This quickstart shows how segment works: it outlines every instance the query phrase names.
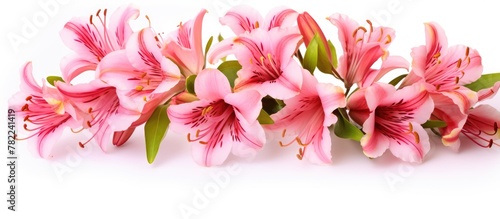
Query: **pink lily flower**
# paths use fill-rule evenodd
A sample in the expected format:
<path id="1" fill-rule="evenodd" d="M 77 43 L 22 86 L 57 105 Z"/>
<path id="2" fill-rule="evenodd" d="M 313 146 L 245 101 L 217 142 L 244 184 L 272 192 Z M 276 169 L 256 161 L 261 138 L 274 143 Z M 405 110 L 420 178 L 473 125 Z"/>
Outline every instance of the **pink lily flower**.
<path id="1" fill-rule="evenodd" d="M 332 112 L 339 107 L 345 107 L 346 103 L 343 89 L 332 84 L 318 83 L 317 79 L 307 71 L 303 70 L 303 76 L 304 79 L 301 93 L 294 97 L 285 101 L 286 106 L 276 114 L 271 115 L 275 123 L 269 126 L 270 129 L 278 130 L 282 130 L 282 137 L 285 137 L 286 133 L 293 133 L 293 141 L 287 144 L 279 143 L 282 147 L 287 146 L 296 141 L 301 147 L 297 156 L 301 161 L 303 157 L 314 163 L 331 163 L 331 141 L 330 132 L 328 128 L 337 121 L 337 117 Z"/>
<path id="2" fill-rule="evenodd" d="M 441 27 L 435 23 L 425 23 L 426 35 L 426 45 L 420 46 L 412 49 L 411 55 L 413 59 L 412 70 L 402 83 L 402 87 L 416 83 L 422 80 L 426 85 L 427 90 L 431 93 L 452 91 L 463 85 L 471 83 L 475 81 L 481 76 L 482 70 L 481 58 L 478 52 L 474 49 L 461 45 L 448 47 L 446 35 Z"/>
<path id="3" fill-rule="evenodd" d="M 478 145 L 482 147 L 489 148 L 493 146 L 493 145 L 500 146 L 500 144 L 495 142 L 500 138 L 500 130 L 498 125 L 500 122 L 500 112 L 492 106 L 488 105 L 481 105 L 469 110 L 467 120 L 465 123 L 461 132 L 472 141 Z"/>
<path id="4" fill-rule="evenodd" d="M 298 14 L 297 12 L 291 9 L 283 7 L 279 7 L 275 8 L 268 13 L 265 19 L 262 16 L 258 11 L 251 7 L 244 5 L 232 7 L 224 17 L 220 18 L 220 24 L 229 26 L 234 33 L 239 36 L 245 33 L 250 33 L 255 30 L 259 29 L 260 30 L 269 31 L 275 28 L 288 28 L 297 29 L 293 25 L 295 24 Z M 235 38 L 231 37 L 232 38 L 227 38 L 216 44 L 209 50 L 208 61 L 213 64 L 221 58 L 231 54 Z"/>
<path id="5" fill-rule="evenodd" d="M 244 5 L 240 5 L 232 8 L 228 11 L 224 17 L 220 18 L 220 22 L 221 24 L 229 26 L 233 32 L 237 35 L 242 34 L 246 32 L 250 32 L 256 29 L 260 28 L 268 31 L 276 27 L 290 27 L 295 23 L 298 13 L 291 9 L 283 7 L 279 7 L 275 8 L 268 13 L 265 20 L 262 16 L 257 10 L 252 7 Z"/>
<path id="6" fill-rule="evenodd" d="M 198 14 L 194 20 L 189 20 L 188 22 L 179 24 L 179 28 L 171 34 L 166 40 L 167 41 L 162 48 L 162 54 L 176 63 L 181 70 L 182 74 L 186 77 L 197 74 L 202 70 L 205 64 L 205 60 L 203 52 L 202 41 L 202 26 L 203 18 L 207 11 L 203 8 Z"/>
<path id="7" fill-rule="evenodd" d="M 132 124 L 138 120 L 141 116 L 141 112 L 130 110 L 122 106 L 118 97 L 116 88 L 105 84 L 101 81 L 97 79 L 85 84 L 72 85 L 64 83 L 57 83 L 57 88 L 62 95 L 71 100 L 72 105 L 76 108 L 85 113 L 81 118 L 83 119 L 83 127 L 87 129 L 94 135 L 84 143 L 80 142 L 80 147 L 83 147 L 90 142 L 94 138 L 103 151 L 107 151 L 111 136 L 114 132 L 118 132 L 118 136 L 114 136 L 113 140 L 115 145 L 119 145 L 120 141 L 126 136 L 130 137 Z M 119 132 L 125 131 L 123 134 Z"/>
<path id="8" fill-rule="evenodd" d="M 459 137 L 463 127 L 467 120 L 468 115 L 468 111 L 478 100 L 476 92 L 474 92 L 466 88 L 461 88 L 452 92 L 432 93 L 431 97 L 435 103 L 435 107 L 431 117 L 433 119 L 444 121 L 447 127 L 439 128 L 439 132 L 442 137 L 442 143 L 445 145 L 457 151 L 460 146 L 460 139 Z"/>
<path id="9" fill-rule="evenodd" d="M 260 29 L 256 29 L 249 33 L 247 32 L 242 34 L 234 40 L 232 47 L 234 53 L 242 68 L 238 73 L 238 78 L 235 82 L 235 90 L 241 90 L 246 88 L 250 88 L 258 90 L 264 95 L 268 95 L 278 99 L 288 99 L 298 94 L 301 89 L 302 83 L 302 67 L 292 58 L 297 49 L 298 44 L 302 38 L 300 34 L 291 29 L 284 29 L 274 28 L 269 31 Z M 213 54 L 215 57 L 219 54 Z"/>
<path id="10" fill-rule="evenodd" d="M 215 69 L 205 69 L 200 72 L 195 81 L 195 90 L 199 99 L 195 101 L 178 105 L 171 105 L 168 109 L 168 115 L 171 122 L 170 127 L 182 133 L 187 133 L 187 138 L 192 147 L 193 158 L 199 164 L 203 166 L 221 165 L 232 150 L 233 154 L 242 156 L 242 151 L 249 150 L 255 151 L 260 149 L 264 145 L 265 139 L 265 133 L 257 118 L 262 107 L 260 94 L 254 90 L 248 90 L 232 93 L 230 85 L 226 77 L 219 71 Z"/>
<path id="11" fill-rule="evenodd" d="M 493 145 L 500 146 L 500 144 L 496 143 L 496 142 L 500 137 L 498 125 L 500 122 L 500 112 L 496 109 L 488 105 L 479 105 L 479 106 L 469 110 L 469 116 L 462 132 L 466 136 L 474 141 L 474 138 L 477 145 L 483 146 L 476 140 L 479 139 L 488 142 L 488 147 L 491 147 Z M 478 91 L 478 102 L 488 99 L 492 97 L 497 93 L 500 88 L 500 82 L 496 82 L 492 88 L 485 89 Z"/>
<path id="12" fill-rule="evenodd" d="M 107 20 L 107 8 L 104 11 L 98 10 L 95 16 L 91 14 L 90 18 L 75 18 L 66 23 L 60 34 L 63 42 L 76 53 L 64 58 L 61 63 L 61 68 L 64 80 L 69 83 L 74 78 L 80 74 L 88 70 L 95 70 L 99 62 L 108 54 L 113 51 L 120 50 L 124 48 L 128 39 L 133 32 L 129 24 L 129 20 L 138 18 L 139 10 L 132 5 L 128 5 L 117 9 L 112 15 L 110 21 Z"/>
<path id="13" fill-rule="evenodd" d="M 10 99 L 9 104 L 16 112 L 18 116 L 24 117 L 24 130 L 30 135 L 26 137 L 15 136 L 17 140 L 22 140 L 29 139 L 34 142 L 29 143 L 30 146 L 34 147 L 39 156 L 45 158 L 49 157 L 51 151 L 58 139 L 62 134 L 64 129 L 68 127 L 75 128 L 79 126 L 78 122 L 71 117 L 70 112 L 75 113 L 71 105 L 67 104 L 67 100 L 54 88 L 45 86 L 45 80 L 41 88 L 35 81 L 32 74 L 32 63 L 28 62 L 23 67 L 21 71 L 21 91 L 16 94 Z"/>
<path id="14" fill-rule="evenodd" d="M 357 84 L 361 88 L 367 87 L 377 81 L 388 72 L 395 69 L 400 68 L 408 69 L 409 63 L 403 57 L 397 56 L 389 56 L 388 48 L 395 37 L 394 30 L 387 27 L 373 27 L 371 22 L 367 20 L 369 27 L 368 31 L 364 26 L 359 26 L 357 22 L 344 15 L 338 14 L 334 14 L 329 17 L 329 21 L 337 27 L 340 41 L 343 49 L 343 54 L 339 59 L 339 65 L 337 70 L 340 76 L 344 81 L 345 87 L 349 89 L 353 84 Z M 383 60 L 380 69 L 371 69 L 372 65 L 379 59 Z"/>
<path id="15" fill-rule="evenodd" d="M 397 157 L 404 161 L 411 162 L 420 162 L 430 149 L 429 137 L 427 133 L 421 125 L 429 119 L 434 108 L 434 104 L 427 91 L 419 84 L 401 89 L 397 90 L 391 85 L 380 83 L 375 83 L 372 86 L 359 90 L 352 94 L 348 101 L 349 114 L 356 123 L 362 124 L 365 135 L 361 140 L 361 144 L 365 155 L 371 158 L 379 157 L 388 149 Z"/>
<path id="16" fill-rule="evenodd" d="M 173 62 L 162 55 L 159 44 L 155 39 L 155 33 L 149 28 L 145 28 L 130 37 L 125 50 L 121 50 L 110 53 L 102 60 L 98 67 L 97 72 L 98 78 L 107 84 L 116 88 L 121 105 L 127 109 L 139 112 L 143 112 L 144 108 L 151 100 L 155 99 L 156 105 L 152 105 L 153 110 L 157 106 L 165 102 L 174 95 L 184 90 L 185 81 L 181 79 L 181 75 L 179 69 Z"/>

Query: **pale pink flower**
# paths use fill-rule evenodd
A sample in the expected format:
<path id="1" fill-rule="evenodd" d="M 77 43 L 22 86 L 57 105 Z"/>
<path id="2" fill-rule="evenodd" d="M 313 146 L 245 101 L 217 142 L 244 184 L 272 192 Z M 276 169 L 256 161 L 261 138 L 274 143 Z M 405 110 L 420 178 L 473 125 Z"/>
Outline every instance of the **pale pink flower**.
<path id="1" fill-rule="evenodd" d="M 480 105 L 468 111 L 468 116 L 467 120 L 463 126 L 462 133 L 471 140 L 478 145 L 486 148 L 494 146 L 492 145 L 500 146 L 500 144 L 496 143 L 496 140 L 500 139 L 500 132 L 498 124 L 500 123 L 500 112 L 492 106 L 488 105 Z"/>
<path id="2" fill-rule="evenodd" d="M 220 23 L 229 26 L 236 35 L 237 36 L 247 33 L 253 32 L 254 30 L 269 31 L 276 28 L 289 28 L 298 31 L 295 25 L 298 14 L 297 12 L 291 9 L 283 7 L 279 7 L 275 8 L 269 12 L 265 19 L 262 16 L 258 11 L 251 7 L 244 5 L 236 6 L 229 10 L 224 17 L 220 18 Z M 209 50 L 208 61 L 213 64 L 221 58 L 234 53 L 232 51 L 235 38 L 233 37 L 229 37 L 216 44 Z"/>
<path id="3" fill-rule="evenodd" d="M 64 80 L 69 83 L 74 78 L 80 74 L 88 70 L 95 70 L 98 64 L 105 56 L 113 51 L 120 50 L 124 48 L 128 39 L 133 32 L 129 24 L 129 20 L 138 18 L 139 10 L 135 7 L 131 5 L 127 5 L 119 8 L 111 15 L 111 18 L 108 22 L 107 15 L 107 9 L 103 10 L 98 10 L 96 14 L 89 17 L 81 18 L 75 18 L 66 23 L 60 34 L 63 41 L 67 46 L 75 52 L 75 53 L 64 58 L 61 63 L 61 68 Z"/>
<path id="4" fill-rule="evenodd" d="M 179 24 L 179 28 L 177 30 L 170 34 L 162 48 L 162 54 L 176 63 L 179 67 L 183 75 L 187 77 L 190 75 L 198 74 L 203 68 L 205 64 L 205 58 L 203 53 L 202 40 L 202 26 L 203 18 L 207 11 L 203 8 L 198 14 L 194 20 L 189 20 L 188 22 Z"/>
<path id="5" fill-rule="evenodd" d="M 76 128 L 80 126 L 77 121 L 73 119 L 70 113 L 76 113 L 70 104 L 67 104 L 66 98 L 59 93 L 55 88 L 46 86 L 45 80 L 42 87 L 35 82 L 32 73 L 32 63 L 28 62 L 23 67 L 21 71 L 21 90 L 10 99 L 9 104 L 16 111 L 17 115 L 23 117 L 24 124 L 23 127 L 28 136 L 17 135 L 16 140 L 27 139 L 34 141 L 27 145 L 35 148 L 36 152 L 42 157 L 47 158 L 61 135 L 65 128 Z"/>
<path id="6" fill-rule="evenodd" d="M 294 30 L 274 28 L 269 31 L 261 29 L 254 29 L 251 33 L 245 32 L 235 39 L 232 49 L 237 59 L 243 68 L 238 72 L 238 78 L 235 82 L 235 90 L 250 88 L 258 90 L 264 95 L 269 95 L 274 98 L 283 99 L 291 98 L 299 93 L 302 85 L 302 68 L 293 57 L 302 36 Z"/>
<path id="7" fill-rule="evenodd" d="M 293 136 L 293 140 L 287 144 L 280 142 L 281 146 L 287 146 L 296 141 L 301 147 L 297 156 L 300 160 L 304 157 L 314 163 L 331 163 L 331 141 L 330 132 L 328 128 L 337 121 L 337 117 L 332 112 L 339 107 L 345 107 L 346 103 L 343 89 L 332 84 L 318 83 L 317 79 L 304 69 L 303 74 L 304 79 L 301 92 L 299 95 L 285 101 L 286 106 L 277 113 L 271 116 L 276 123 L 268 127 L 271 129 L 282 131 L 282 137 L 285 137 L 287 132 Z"/>
<path id="8" fill-rule="evenodd" d="M 256 151 L 264 145 L 265 139 L 265 134 L 263 129 L 257 120 L 257 118 L 262 107 L 260 94 L 254 90 L 248 90 L 232 93 L 230 85 L 227 79 L 220 71 L 213 69 L 204 69 L 197 77 L 195 81 L 195 90 L 199 99 L 192 102 L 176 105 L 171 105 L 168 109 L 168 115 L 171 122 L 171 128 L 183 133 L 187 133 L 187 139 L 192 146 L 193 159 L 200 165 L 207 166 L 220 165 L 225 161 L 230 152 L 237 155 L 246 150 Z"/>
<path id="9" fill-rule="evenodd" d="M 261 28 L 260 29 L 269 30 L 276 27 L 289 27 L 293 25 L 296 21 L 298 14 L 297 12 L 291 9 L 283 7 L 279 7 L 275 8 L 268 13 L 265 19 L 262 16 L 257 10 L 251 7 L 244 5 L 240 5 L 232 8 L 219 20 L 221 24 L 229 26 L 233 32 L 237 35 L 247 32 L 251 32 L 255 29 Z"/>
<path id="10" fill-rule="evenodd" d="M 419 84 L 401 89 L 397 90 L 391 85 L 380 83 L 376 83 L 369 87 L 361 89 L 352 94 L 348 101 L 349 114 L 356 123 L 362 124 L 365 135 L 361 140 L 361 144 L 365 155 L 371 158 L 380 157 L 388 148 L 393 155 L 407 162 L 421 162 L 424 157 L 430 149 L 429 137 L 427 133 L 421 125 L 429 119 L 434 107 L 433 102 L 425 88 Z"/>
<path id="11" fill-rule="evenodd" d="M 426 35 L 426 45 L 420 46 L 412 49 L 411 55 L 413 59 L 412 66 L 412 70 L 402 83 L 402 87 L 407 86 L 422 81 L 424 82 L 428 91 L 433 93 L 438 92 L 445 92 L 457 89 L 461 86 L 474 82 L 481 76 L 482 70 L 481 58 L 476 50 L 462 45 L 448 47 L 446 35 L 441 27 L 435 23 L 425 23 Z"/>
<path id="12" fill-rule="evenodd" d="M 344 15 L 338 14 L 334 14 L 328 18 L 331 23 L 337 26 L 339 38 L 343 49 L 343 54 L 339 59 L 339 65 L 337 70 L 340 76 L 343 80 L 346 88 L 351 88 L 352 84 L 356 84 L 362 88 L 367 87 L 377 81 L 388 72 L 397 68 L 401 68 L 408 69 L 409 63 L 403 58 L 399 56 L 389 56 L 388 48 L 395 37 L 394 29 L 386 27 L 373 27 L 371 22 L 367 21 L 369 25 L 369 29 L 359 25 L 357 22 Z M 372 66 L 378 60 L 382 61 L 380 69 L 373 69 Z"/>
<path id="13" fill-rule="evenodd" d="M 432 113 L 431 119 L 443 121 L 446 123 L 446 127 L 439 128 L 438 130 L 442 137 L 442 143 L 446 146 L 448 146 L 456 150 L 460 147 L 460 139 L 459 137 L 463 127 L 466 122 L 468 115 L 468 111 L 477 101 L 477 94 L 474 92 L 466 88 L 461 88 L 454 91 L 438 93 L 431 93 L 431 97 L 435 103 L 435 107 Z"/>
<path id="14" fill-rule="evenodd" d="M 153 110 L 157 106 L 165 102 L 174 95 L 184 90 L 185 81 L 181 79 L 181 75 L 179 69 L 173 62 L 162 55 L 160 49 L 158 41 L 156 41 L 154 32 L 149 28 L 145 28 L 130 37 L 125 50 L 121 50 L 110 53 L 102 60 L 97 69 L 97 74 L 99 78 L 107 84 L 116 88 L 120 103 L 123 107 L 134 111 L 143 112 L 146 104 L 153 100 L 160 98 L 160 100 L 156 100 L 157 104 L 152 106 Z"/>
<path id="15" fill-rule="evenodd" d="M 479 146 L 487 148 L 494 146 L 492 145 L 500 146 L 496 141 L 500 138 L 498 123 L 500 123 L 500 112 L 492 106 L 482 104 L 476 107 L 471 107 L 477 102 L 471 102 L 470 104 L 463 107 L 465 110 L 465 121 L 462 122 L 463 126 L 458 130 L 464 135 Z M 497 93 L 500 86 L 500 82 L 496 82 L 493 87 L 484 89 L 477 92 L 476 101 L 480 102 L 492 97 Z M 458 142 L 453 149 L 458 149 L 460 145 L 458 140 Z M 467 98 L 463 98 L 461 99 L 467 100 Z M 469 91 L 475 94 L 475 92 Z"/>

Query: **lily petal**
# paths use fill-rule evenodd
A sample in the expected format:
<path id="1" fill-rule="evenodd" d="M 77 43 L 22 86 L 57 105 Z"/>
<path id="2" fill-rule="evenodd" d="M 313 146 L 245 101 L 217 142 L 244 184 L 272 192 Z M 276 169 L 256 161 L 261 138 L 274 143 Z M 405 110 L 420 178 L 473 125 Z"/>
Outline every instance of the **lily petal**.
<path id="1" fill-rule="evenodd" d="M 216 69 L 207 69 L 203 71 L 203 73 L 198 75 L 195 81 L 195 91 L 197 95 L 200 99 L 215 100 L 219 100 L 224 99 L 225 96 L 231 93 L 231 88 L 228 79 Z"/>
<path id="2" fill-rule="evenodd" d="M 231 8 L 226 14 L 226 15 L 219 19 L 221 24 L 229 26 L 234 33 L 238 35 L 245 32 L 249 32 L 260 27 L 260 25 L 263 25 L 263 18 L 259 12 L 253 8 L 245 5 L 240 5 Z"/>

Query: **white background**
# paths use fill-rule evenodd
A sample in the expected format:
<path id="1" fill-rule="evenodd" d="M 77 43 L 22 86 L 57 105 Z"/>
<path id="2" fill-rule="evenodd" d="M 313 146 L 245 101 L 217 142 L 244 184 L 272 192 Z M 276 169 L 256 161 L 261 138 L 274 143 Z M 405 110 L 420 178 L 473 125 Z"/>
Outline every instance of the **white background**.
<path id="1" fill-rule="evenodd" d="M 146 161 L 142 129 L 139 128 L 129 142 L 118 150 L 105 154 L 96 146 L 83 151 L 78 148 L 78 141 L 89 136 L 64 135 L 56 145 L 60 148 L 50 160 L 39 159 L 26 149 L 26 142 L 18 142 L 17 197 L 17 213 L 8 212 L 6 204 L 1 206 L 1 218 L 80 218 L 95 216 L 100 218 L 105 216 L 135 218 L 182 218 L 180 208 L 190 206 L 195 214 L 191 218 L 349 218 L 357 216 L 398 218 L 425 217 L 497 218 L 500 195 L 500 149 L 482 149 L 465 141 L 460 152 L 454 152 L 439 145 L 439 140 L 432 139 L 433 147 L 422 165 L 407 165 L 388 155 L 371 161 L 362 154 L 359 146 L 351 142 L 333 138 L 333 164 L 324 166 L 313 165 L 295 158 L 297 147 L 279 148 L 272 135 L 263 151 L 251 160 L 230 158 L 223 167 L 207 168 L 196 165 L 190 156 L 190 150 L 185 143 L 185 134 L 169 133 L 165 139 L 154 164 L 150 166 Z M 228 29 L 219 27 L 217 20 L 230 5 L 244 3 L 254 6 L 264 14 L 274 6 L 286 5 L 300 12 L 309 11 L 320 23 L 330 39 L 336 39 L 336 28 L 323 18 L 336 12 L 347 14 L 361 23 L 366 19 L 393 27 L 397 36 L 390 49 L 391 53 L 409 58 L 410 49 L 424 43 L 423 22 L 436 21 L 444 27 L 451 45 L 462 44 L 478 49 L 483 57 L 484 73 L 500 71 L 499 53 L 500 47 L 498 10 L 493 1 L 413 1 L 409 0 L 363 1 L 284 1 L 217 0 L 199 1 L 184 0 L 166 3 L 145 0 L 134 3 L 142 9 L 140 20 L 144 21 L 143 15 L 148 14 L 156 31 L 172 32 L 178 23 L 193 18 L 203 6 L 210 11 L 205 18 L 204 41 L 222 31 L 228 34 Z M 3 7 L 0 32 L 2 85 L 1 116 L 6 119 L 7 99 L 19 89 L 19 69 L 25 61 L 33 60 L 35 79 L 59 74 L 59 60 L 70 52 L 62 43 L 58 34 L 64 23 L 74 16 L 87 17 L 100 8 L 108 8 L 110 12 L 128 1 L 69 1 L 59 3 L 56 11 L 37 27 L 37 33 L 30 36 L 23 35 L 21 31 L 26 22 L 45 12 L 39 4 L 50 0 L 27 1 L 11 1 Z M 1 200 L 7 200 L 7 170 L 4 160 L 0 182 Z M 8 34 L 15 34 L 27 40 L 16 48 L 8 39 Z M 229 176 L 223 183 L 217 183 L 213 176 Z M 488 101 L 499 109 L 500 97 Z M 5 146 L 0 152 L 3 161 L 8 154 Z M 58 174 L 55 170 L 64 166 L 68 172 Z M 1 131 L 2 142 L 6 142 L 6 131 Z"/>

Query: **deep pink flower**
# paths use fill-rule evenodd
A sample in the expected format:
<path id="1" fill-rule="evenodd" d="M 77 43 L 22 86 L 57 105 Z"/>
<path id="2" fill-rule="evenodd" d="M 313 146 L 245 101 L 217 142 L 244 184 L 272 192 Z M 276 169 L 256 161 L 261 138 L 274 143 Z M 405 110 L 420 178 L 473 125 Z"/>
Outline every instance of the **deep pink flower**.
<path id="1" fill-rule="evenodd" d="M 314 163 L 331 163 L 331 139 L 328 127 L 337 121 L 337 117 L 333 115 L 333 111 L 340 107 L 345 107 L 346 103 L 343 89 L 332 84 L 318 83 L 317 79 L 307 71 L 303 71 L 304 82 L 300 94 L 292 98 L 285 101 L 286 106 L 277 113 L 272 115 L 275 124 L 271 125 L 269 129 L 282 130 L 283 138 L 288 133 L 293 135 L 293 141 L 287 144 L 280 142 L 281 146 L 287 146 L 296 141 L 301 147 L 297 156 L 300 160 L 304 157 Z"/>
<path id="2" fill-rule="evenodd" d="M 119 50 L 124 48 L 128 39 L 133 32 L 129 24 L 129 20 L 138 18 L 139 10 L 132 5 L 128 5 L 117 9 L 112 15 L 110 20 L 107 19 L 107 8 L 104 11 L 98 10 L 96 14 L 85 18 L 75 18 L 66 23 L 60 34 L 63 41 L 67 46 L 75 52 L 75 53 L 66 57 L 62 60 L 61 67 L 64 80 L 69 83 L 74 78 L 80 74 L 88 70 L 95 70 L 99 62 L 108 54 L 113 51 Z"/>
<path id="3" fill-rule="evenodd" d="M 75 121 L 70 114 L 75 112 L 71 105 L 67 104 L 67 100 L 54 88 L 46 86 L 45 80 L 41 88 L 35 81 L 32 74 L 32 63 L 28 62 L 23 67 L 21 71 L 21 90 L 10 99 L 9 104 L 16 112 L 18 116 L 24 117 L 24 131 L 30 134 L 26 137 L 21 135 L 16 137 L 18 140 L 23 139 L 29 139 L 35 141 L 27 145 L 34 146 L 39 156 L 46 158 L 49 156 L 52 149 L 66 127 L 76 128 L 80 125 Z"/>
<path id="4" fill-rule="evenodd" d="M 262 107 L 260 94 L 254 90 L 246 90 L 234 93 L 231 92 L 231 88 L 227 79 L 220 71 L 213 69 L 204 69 L 197 77 L 195 81 L 195 90 L 199 99 L 193 102 L 176 105 L 171 105 L 168 109 L 168 115 L 171 122 L 171 128 L 183 133 L 187 133 L 187 139 L 192 146 L 193 156 L 194 160 L 199 164 L 205 166 L 221 165 L 232 150 L 235 155 L 240 155 L 245 149 L 256 150 L 260 149 L 263 145 L 265 141 L 265 134 L 263 129 L 257 120 L 256 120 Z"/>
<path id="5" fill-rule="evenodd" d="M 441 27 L 435 23 L 425 23 L 426 35 L 426 45 L 420 46 L 412 49 L 411 55 L 413 59 L 412 66 L 412 70 L 402 83 L 402 87 L 407 86 L 423 80 L 426 85 L 426 89 L 430 92 L 443 92 L 452 91 L 463 85 L 471 83 L 475 81 L 481 76 L 482 70 L 481 58 L 476 50 L 462 45 L 448 47 L 446 35 Z"/>
<path id="6" fill-rule="evenodd" d="M 97 79 L 85 84 L 72 85 L 64 83 L 58 83 L 57 88 L 63 96 L 71 100 L 72 105 L 76 108 L 85 113 L 82 117 L 83 121 L 83 127 L 90 130 L 93 136 L 84 143 L 79 143 L 82 148 L 94 138 L 103 151 L 107 151 L 110 144 L 110 138 L 113 132 L 127 131 L 131 128 L 133 123 L 141 117 L 141 112 L 127 109 L 122 106 L 117 94 L 116 88 L 105 84 L 98 79 Z M 119 141 L 119 139 L 112 139 L 115 141 Z M 114 138 L 120 137 L 119 135 Z M 117 142 L 112 143 L 117 144 Z"/>
<path id="7" fill-rule="evenodd" d="M 297 49 L 298 44 L 302 37 L 295 30 L 274 28 L 269 31 L 260 29 L 256 29 L 249 33 L 244 33 L 235 39 L 232 49 L 237 59 L 243 68 L 238 72 L 238 78 L 235 82 L 235 90 L 240 90 L 246 88 L 252 88 L 258 90 L 264 95 L 269 95 L 275 98 L 282 99 L 290 98 L 298 94 L 302 85 L 302 67 L 292 58 Z"/>
<path id="8" fill-rule="evenodd" d="M 350 88 L 353 84 L 357 83 L 359 87 L 363 88 L 368 86 L 377 81 L 388 72 L 394 69 L 399 68 L 408 69 L 409 63 L 404 58 L 397 56 L 389 56 L 388 48 L 395 37 L 394 30 L 387 27 L 375 27 L 368 21 L 369 27 L 368 31 L 364 26 L 359 26 L 357 22 L 344 15 L 338 14 L 334 14 L 328 18 L 331 23 L 337 26 L 339 38 L 343 49 L 343 54 L 339 59 L 339 66 L 337 70 L 341 77 L 344 81 L 346 88 Z M 372 66 L 378 60 L 383 60 L 380 69 L 373 69 Z"/>
<path id="9" fill-rule="evenodd" d="M 203 8 L 194 20 L 190 20 L 184 24 L 180 23 L 178 30 L 170 34 L 165 43 L 162 49 L 162 54 L 174 61 L 179 67 L 184 76 L 186 77 L 190 75 L 197 74 L 204 68 L 205 61 L 202 44 L 202 24 L 203 18 L 207 11 Z"/>
<path id="10" fill-rule="evenodd" d="M 428 135 L 421 125 L 429 119 L 434 107 L 433 102 L 425 88 L 419 84 L 401 89 L 397 90 L 391 85 L 380 83 L 376 83 L 371 86 L 360 90 L 352 94 L 348 101 L 349 114 L 356 123 L 363 125 L 363 130 L 366 134 L 361 140 L 361 144 L 364 152 L 368 157 L 373 158 L 381 156 L 388 148 L 393 155 L 407 162 L 420 162 L 430 149 L 430 145 Z"/>

